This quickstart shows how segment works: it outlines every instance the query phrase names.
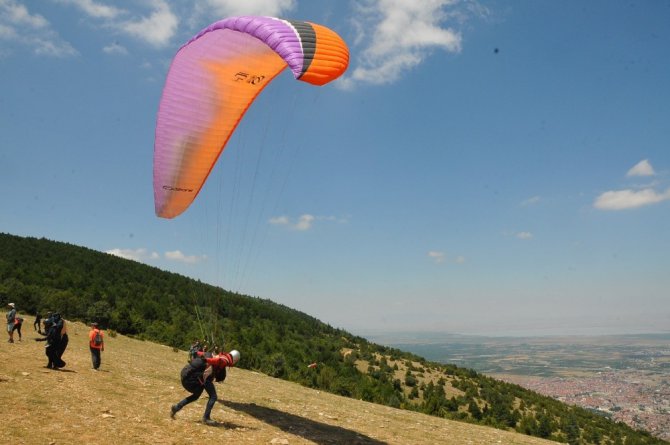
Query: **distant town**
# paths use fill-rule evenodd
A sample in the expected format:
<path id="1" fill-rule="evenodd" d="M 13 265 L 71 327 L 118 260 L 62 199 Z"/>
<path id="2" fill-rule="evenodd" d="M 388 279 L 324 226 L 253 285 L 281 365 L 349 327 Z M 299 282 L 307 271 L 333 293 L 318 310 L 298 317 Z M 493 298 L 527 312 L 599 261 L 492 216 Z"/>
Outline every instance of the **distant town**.
<path id="1" fill-rule="evenodd" d="M 562 377 L 498 376 L 502 379 L 565 402 L 583 407 L 604 415 L 614 420 L 623 422 L 634 428 L 648 431 L 655 436 L 670 441 L 670 382 L 668 378 L 661 378 L 656 374 L 634 369 L 626 370 L 605 370 L 588 377 Z"/>
<path id="2" fill-rule="evenodd" d="M 486 337 L 439 334 L 428 335 L 424 333 L 413 336 L 393 337 L 388 336 L 376 338 L 377 342 L 415 353 L 432 361 L 454 364 L 481 372 L 571 404 L 577 405 L 638 429 L 645 430 L 657 437 L 670 441 L 670 334 L 578 337 Z"/>

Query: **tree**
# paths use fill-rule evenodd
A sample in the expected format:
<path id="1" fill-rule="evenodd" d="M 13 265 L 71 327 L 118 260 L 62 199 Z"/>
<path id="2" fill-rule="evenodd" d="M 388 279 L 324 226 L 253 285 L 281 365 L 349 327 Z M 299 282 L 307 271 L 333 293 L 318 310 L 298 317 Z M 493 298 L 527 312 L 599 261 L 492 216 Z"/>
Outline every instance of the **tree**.
<path id="1" fill-rule="evenodd" d="M 517 431 L 527 435 L 534 436 L 538 434 L 538 424 L 534 416 L 530 415 L 524 415 L 521 419 L 517 428 Z"/>
<path id="2" fill-rule="evenodd" d="M 483 414 L 477 403 L 473 400 L 471 400 L 468 407 L 468 410 L 472 417 L 476 420 L 481 420 L 483 416 Z"/>
<path id="3" fill-rule="evenodd" d="M 580 430 L 578 424 L 577 419 L 572 413 L 566 418 L 564 419 L 561 428 L 564 433 L 565 433 L 567 442 L 571 445 L 580 445 Z"/>
<path id="4" fill-rule="evenodd" d="M 325 365 L 320 368 L 319 373 L 317 380 L 318 387 L 323 389 L 329 392 L 335 385 L 337 376 L 335 370 L 329 366 Z"/>
<path id="5" fill-rule="evenodd" d="M 544 438 L 548 438 L 551 436 L 553 429 L 552 423 L 550 418 L 544 411 L 538 415 L 538 419 L 537 436 Z"/>
<path id="6" fill-rule="evenodd" d="M 405 377 L 405 385 L 409 387 L 415 387 L 417 383 L 417 379 L 412 374 L 410 370 L 408 369 L 406 374 Z"/>
<path id="7" fill-rule="evenodd" d="M 93 322 L 97 322 L 101 328 L 108 329 L 111 319 L 112 308 L 107 301 L 102 300 L 98 300 L 91 305 L 86 312 L 86 317 L 88 321 Z"/>

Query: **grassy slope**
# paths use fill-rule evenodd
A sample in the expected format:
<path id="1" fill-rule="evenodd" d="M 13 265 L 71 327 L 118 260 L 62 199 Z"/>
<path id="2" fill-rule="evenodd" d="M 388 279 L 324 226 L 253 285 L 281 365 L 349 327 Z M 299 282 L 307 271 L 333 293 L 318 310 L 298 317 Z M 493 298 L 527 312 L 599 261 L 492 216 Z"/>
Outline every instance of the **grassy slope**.
<path id="1" fill-rule="evenodd" d="M 260 444 L 474 444 L 547 444 L 552 442 L 508 432 L 386 407 L 304 388 L 299 385 L 241 369 L 230 369 L 226 382 L 217 385 L 219 401 L 211 416 L 220 422 L 219 427 L 207 427 L 198 422 L 202 415 L 206 396 L 178 413 L 176 420 L 169 419 L 169 407 L 186 395 L 178 380 L 179 371 L 185 363 L 186 353 L 164 346 L 123 337 L 107 338 L 101 371 L 92 371 L 87 342 L 87 327 L 79 323 L 71 323 L 69 329 L 70 343 L 63 357 L 68 366 L 60 371 L 45 369 L 44 342 L 33 342 L 32 318 L 26 317 L 22 342 L 9 345 L 4 337 L 0 343 L 0 435 L 5 443 L 20 444 L 184 444 L 210 439 L 221 440 L 225 443 Z"/>

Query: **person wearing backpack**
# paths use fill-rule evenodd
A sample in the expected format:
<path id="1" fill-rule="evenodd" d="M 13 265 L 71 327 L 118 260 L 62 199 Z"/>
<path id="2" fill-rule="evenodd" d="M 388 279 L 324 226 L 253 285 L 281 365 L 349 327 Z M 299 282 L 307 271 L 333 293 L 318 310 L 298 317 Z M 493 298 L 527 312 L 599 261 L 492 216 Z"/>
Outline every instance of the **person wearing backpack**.
<path id="1" fill-rule="evenodd" d="M 34 339 L 37 341 L 46 341 L 45 351 L 48 361 L 46 368 L 55 369 L 63 368 L 66 364 L 61 357 L 64 350 L 67 345 L 67 333 L 64 338 L 62 337 L 63 323 L 58 313 L 53 314 L 49 314 L 48 318 L 44 321 L 45 331 L 44 336 L 46 337 Z"/>
<path id="2" fill-rule="evenodd" d="M 60 357 L 59 352 L 61 348 L 61 328 L 56 323 L 54 316 L 51 312 L 48 312 L 46 317 L 43 322 L 44 328 L 43 337 L 34 339 L 35 341 L 42 342 L 42 341 L 46 342 L 45 349 L 45 354 L 48 359 L 48 364 L 44 367 L 51 369 L 58 369 L 63 367 L 67 364 Z"/>
<path id="3" fill-rule="evenodd" d="M 58 335 L 60 339 L 57 347 L 55 351 L 55 355 L 57 359 L 55 362 L 57 367 L 65 367 L 65 362 L 61 359 L 69 343 L 69 337 L 67 331 L 67 325 L 66 320 L 62 318 L 60 314 L 56 312 L 53 316 L 54 325 L 58 331 L 57 335 Z"/>
<path id="4" fill-rule="evenodd" d="M 103 332 L 99 328 L 98 323 L 94 322 L 91 325 L 91 329 L 89 333 L 89 343 L 92 361 L 92 365 L 94 370 L 98 370 L 101 364 L 101 352 L 104 351 L 104 336 Z"/>
<path id="5" fill-rule="evenodd" d="M 221 353 L 214 356 L 201 352 L 188 364 L 181 370 L 181 377 L 182 387 L 192 394 L 171 407 L 170 416 L 174 419 L 176 413 L 188 404 L 198 400 L 202 393 L 206 391 L 209 397 L 203 417 L 202 422 L 207 425 L 215 425 L 218 423 L 210 418 L 211 412 L 218 398 L 214 384 L 214 380 L 222 382 L 225 378 L 225 369 L 236 365 L 240 358 L 240 354 L 237 350 L 233 350 L 229 353 Z"/>

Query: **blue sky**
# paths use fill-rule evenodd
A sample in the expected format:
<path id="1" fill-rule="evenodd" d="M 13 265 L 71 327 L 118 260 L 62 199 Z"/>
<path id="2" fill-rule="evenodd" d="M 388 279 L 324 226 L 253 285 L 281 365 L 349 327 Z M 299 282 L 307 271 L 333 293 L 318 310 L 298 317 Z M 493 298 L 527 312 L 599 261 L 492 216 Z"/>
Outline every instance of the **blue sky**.
<path id="1" fill-rule="evenodd" d="M 0 185 L 3 189 L 0 232 L 63 241 L 126 257 L 246 294 L 271 299 L 353 332 L 428 330 L 484 334 L 670 331 L 670 60 L 670 2 L 441 1 L 367 0 L 194 1 L 0 0 Z M 169 63 L 179 47 L 201 29 L 220 18 L 242 14 L 271 15 L 325 24 L 340 34 L 350 46 L 351 64 L 343 79 L 321 88 L 303 84 L 285 72 L 264 91 L 247 114 L 193 206 L 172 221 L 154 216 L 152 166 L 155 117 Z"/>

